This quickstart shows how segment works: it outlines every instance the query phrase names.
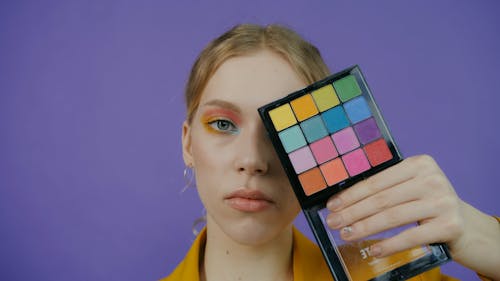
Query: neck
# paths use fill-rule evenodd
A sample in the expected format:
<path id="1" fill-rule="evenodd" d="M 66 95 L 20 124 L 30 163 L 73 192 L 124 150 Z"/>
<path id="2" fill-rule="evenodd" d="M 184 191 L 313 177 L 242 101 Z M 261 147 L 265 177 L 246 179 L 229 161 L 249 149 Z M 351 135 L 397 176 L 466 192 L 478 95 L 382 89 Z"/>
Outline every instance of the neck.
<path id="1" fill-rule="evenodd" d="M 289 280 L 293 280 L 292 259 L 292 250 L 293 246 L 292 231 L 291 225 L 284 230 L 271 240 L 253 244 L 241 243 L 232 239 L 223 232 L 217 225 L 208 218 L 207 223 L 207 238 L 203 258 L 200 262 L 200 280 L 208 281 L 217 280 L 263 280 L 261 281 Z"/>

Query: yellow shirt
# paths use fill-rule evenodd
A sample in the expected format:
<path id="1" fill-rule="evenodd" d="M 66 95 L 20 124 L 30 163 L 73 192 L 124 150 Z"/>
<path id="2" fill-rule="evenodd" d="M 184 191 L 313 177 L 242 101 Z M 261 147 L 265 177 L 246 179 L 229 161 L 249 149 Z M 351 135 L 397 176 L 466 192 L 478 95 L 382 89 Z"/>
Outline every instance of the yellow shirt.
<path id="1" fill-rule="evenodd" d="M 333 281 L 331 274 L 324 260 L 321 252 L 317 245 L 312 242 L 295 228 L 293 228 L 293 281 Z M 199 270 L 200 248 L 205 246 L 206 236 L 206 229 L 203 229 L 194 242 L 184 259 L 170 275 L 160 281 L 199 281 Z M 439 268 L 435 268 L 408 280 L 417 281 L 451 281 L 458 280 L 441 274 Z"/>

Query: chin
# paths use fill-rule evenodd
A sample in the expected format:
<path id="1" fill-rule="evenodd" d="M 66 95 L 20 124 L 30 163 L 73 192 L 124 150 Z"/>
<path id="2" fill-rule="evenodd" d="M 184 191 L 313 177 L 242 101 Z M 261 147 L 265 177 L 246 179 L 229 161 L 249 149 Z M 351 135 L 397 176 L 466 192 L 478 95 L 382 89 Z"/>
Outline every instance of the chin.
<path id="1" fill-rule="evenodd" d="M 251 246 L 256 246 L 265 244 L 278 238 L 286 233 L 290 228 L 290 224 L 283 225 L 276 223 L 264 223 L 244 221 L 239 221 L 238 223 L 234 223 L 227 227 L 224 227 L 223 230 L 232 240 L 240 244 Z"/>

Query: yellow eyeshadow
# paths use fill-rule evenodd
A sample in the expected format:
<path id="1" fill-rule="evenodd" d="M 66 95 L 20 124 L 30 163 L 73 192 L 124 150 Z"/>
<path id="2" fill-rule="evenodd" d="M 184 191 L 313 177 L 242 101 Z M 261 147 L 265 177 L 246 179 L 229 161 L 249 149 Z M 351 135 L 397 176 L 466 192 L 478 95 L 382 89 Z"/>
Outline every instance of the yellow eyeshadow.
<path id="1" fill-rule="evenodd" d="M 214 118 L 210 117 L 201 117 L 200 120 L 203 126 L 207 132 L 217 134 L 215 133 L 220 133 L 212 127 L 209 123 L 210 123 L 215 120 Z"/>
<path id="2" fill-rule="evenodd" d="M 291 108 L 289 104 L 285 104 L 283 105 L 278 107 L 274 109 L 269 111 L 269 115 L 277 131 L 280 131 L 297 123 L 297 120 L 296 120 Z"/>
<path id="3" fill-rule="evenodd" d="M 312 95 L 307 94 L 307 95 L 302 96 L 292 101 L 291 100 L 291 105 L 296 116 L 299 121 L 302 121 L 315 115 L 319 112 L 318 111 L 311 96 Z"/>
<path id="4" fill-rule="evenodd" d="M 332 85 L 330 84 L 323 87 L 312 92 L 312 95 L 320 112 L 322 112 L 335 106 L 339 104 L 339 99 Z"/>

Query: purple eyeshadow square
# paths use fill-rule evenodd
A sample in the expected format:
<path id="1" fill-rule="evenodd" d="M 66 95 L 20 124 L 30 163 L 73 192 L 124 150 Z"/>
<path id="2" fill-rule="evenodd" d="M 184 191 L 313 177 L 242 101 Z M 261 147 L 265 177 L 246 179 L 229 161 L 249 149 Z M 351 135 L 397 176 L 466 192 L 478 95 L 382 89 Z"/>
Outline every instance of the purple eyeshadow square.
<path id="1" fill-rule="evenodd" d="M 358 140 L 354 132 L 352 127 L 348 127 L 332 135 L 332 138 L 339 154 L 341 155 L 352 150 L 356 148 L 360 145 Z"/>
<path id="2" fill-rule="evenodd" d="M 309 147 L 305 145 L 305 147 L 299 149 L 289 154 L 289 158 L 297 174 L 301 173 L 312 168 L 316 166 L 316 163 L 314 159 L 311 151 Z"/>
<path id="3" fill-rule="evenodd" d="M 381 137 L 381 134 L 379 129 L 374 118 L 370 118 L 355 125 L 354 124 L 354 129 L 356 132 L 360 142 L 363 144 L 366 144 L 372 141 Z"/>

